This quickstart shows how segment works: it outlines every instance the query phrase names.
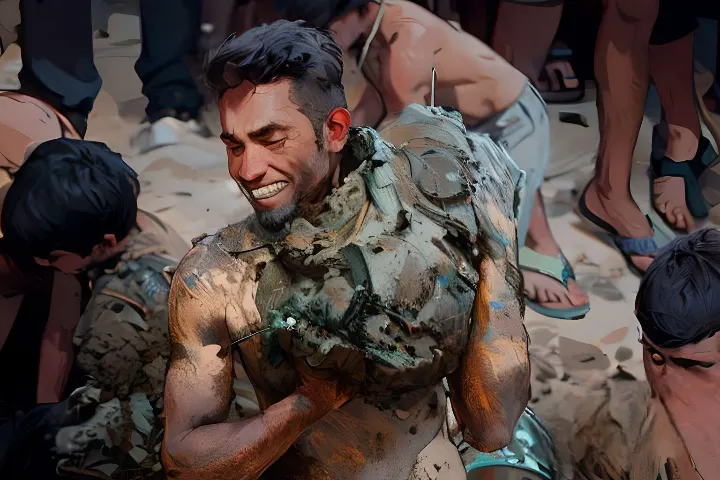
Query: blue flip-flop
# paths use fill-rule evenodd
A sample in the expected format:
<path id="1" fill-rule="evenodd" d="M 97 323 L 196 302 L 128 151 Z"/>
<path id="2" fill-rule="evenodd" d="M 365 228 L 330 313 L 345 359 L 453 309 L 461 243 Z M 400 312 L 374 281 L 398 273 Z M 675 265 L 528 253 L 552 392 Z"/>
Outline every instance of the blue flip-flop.
<path id="1" fill-rule="evenodd" d="M 575 275 L 571 266 L 564 255 L 561 252 L 557 257 L 553 257 L 536 252 L 527 247 L 522 247 L 519 253 L 519 260 L 520 270 L 535 272 L 546 276 L 562 284 L 567 291 L 569 279 L 575 280 Z M 566 320 L 576 320 L 584 318 L 587 313 L 591 308 L 589 303 L 580 306 L 565 308 L 552 308 L 546 307 L 533 300 L 526 297 L 525 302 L 528 307 L 540 314 L 548 317 Z"/>
<path id="2" fill-rule="evenodd" d="M 609 235 L 618 251 L 620 252 L 625 260 L 629 270 L 640 277 L 644 276 L 645 273 L 636 267 L 631 258 L 632 255 L 643 256 L 654 256 L 659 250 L 658 243 L 655 237 L 655 226 L 650 217 L 646 215 L 646 218 L 653 231 L 653 235 L 648 237 L 635 238 L 620 236 L 616 229 L 590 211 L 587 206 L 585 201 L 585 197 L 587 190 L 587 186 L 579 199 L 577 206 L 577 213 L 584 219 Z"/>

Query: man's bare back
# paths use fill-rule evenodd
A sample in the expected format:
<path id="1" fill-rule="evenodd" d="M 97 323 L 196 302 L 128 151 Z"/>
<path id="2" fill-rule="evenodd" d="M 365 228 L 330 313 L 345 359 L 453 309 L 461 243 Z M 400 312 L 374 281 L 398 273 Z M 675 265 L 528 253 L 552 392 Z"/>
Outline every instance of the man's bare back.
<path id="1" fill-rule="evenodd" d="M 436 68 L 437 74 L 435 96 L 435 104 L 453 106 L 460 111 L 467 125 L 473 125 L 480 121 L 503 111 L 519 98 L 527 82 L 524 76 L 490 48 L 471 35 L 462 31 L 418 5 L 407 0 L 386 0 L 382 21 L 378 33 L 373 42 L 363 69 L 370 79 L 378 88 L 385 102 L 388 114 L 401 111 L 405 106 L 412 103 L 429 104 L 432 66 Z M 368 92 L 368 98 L 372 98 L 372 92 Z M 376 8 L 373 3 L 369 8 Z"/>

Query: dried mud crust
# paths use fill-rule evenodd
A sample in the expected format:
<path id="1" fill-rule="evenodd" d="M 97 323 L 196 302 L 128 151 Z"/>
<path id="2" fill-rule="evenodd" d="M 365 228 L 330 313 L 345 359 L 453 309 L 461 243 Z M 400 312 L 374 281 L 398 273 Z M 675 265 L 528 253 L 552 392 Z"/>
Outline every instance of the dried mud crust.
<path id="1" fill-rule="evenodd" d="M 405 392 L 435 384 L 457 368 L 469 334 L 471 308 L 479 278 L 470 252 L 478 228 L 473 210 L 468 201 L 469 189 L 440 200 L 457 209 L 449 213 L 438 207 L 414 180 L 409 159 L 373 134 L 361 130 L 353 135 L 348 147 L 364 164 L 345 179 L 345 183 L 326 199 L 324 210 L 314 220 L 296 219 L 285 239 L 274 244 L 275 258 L 264 267 L 255 300 L 265 323 L 276 328 L 265 350 L 270 362 L 279 362 L 286 356 L 303 359 L 315 370 L 341 371 L 353 382 L 362 384 L 368 398 L 381 402 L 394 399 Z M 417 162 L 437 159 L 439 148 L 435 149 Z M 448 169 L 452 162 L 434 163 Z"/>

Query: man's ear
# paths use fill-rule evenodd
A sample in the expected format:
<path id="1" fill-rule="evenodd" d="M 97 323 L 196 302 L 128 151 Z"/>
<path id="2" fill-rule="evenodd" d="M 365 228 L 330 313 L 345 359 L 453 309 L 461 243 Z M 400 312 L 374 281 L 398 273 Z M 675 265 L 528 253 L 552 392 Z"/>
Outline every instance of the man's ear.
<path id="1" fill-rule="evenodd" d="M 325 142 L 328 153 L 339 153 L 344 147 L 347 140 L 347 136 L 351 123 L 351 119 L 350 114 L 347 109 L 339 107 L 331 111 L 325 123 Z"/>
<path id="2" fill-rule="evenodd" d="M 94 246 L 92 250 L 91 256 L 96 257 L 101 257 L 116 246 L 118 242 L 114 234 L 104 234 L 102 242 Z"/>

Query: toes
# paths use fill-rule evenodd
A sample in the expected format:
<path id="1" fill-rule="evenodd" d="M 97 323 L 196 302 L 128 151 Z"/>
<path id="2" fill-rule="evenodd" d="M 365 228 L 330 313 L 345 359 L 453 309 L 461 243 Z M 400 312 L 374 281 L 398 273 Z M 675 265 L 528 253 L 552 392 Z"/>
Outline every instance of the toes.
<path id="1" fill-rule="evenodd" d="M 590 300 L 588 294 L 582 290 L 580 288 L 574 280 L 570 279 L 568 281 L 568 298 L 571 303 L 575 306 L 579 306 L 587 304 Z"/>
<path id="2" fill-rule="evenodd" d="M 665 204 L 665 208 L 661 211 L 666 217 L 667 221 L 674 225 L 676 225 L 677 221 L 677 218 L 675 214 L 676 210 L 677 209 L 672 209 L 668 208 Z"/>
<path id="3" fill-rule="evenodd" d="M 674 224 L 676 228 L 689 231 L 694 229 L 694 219 L 687 209 L 680 207 L 676 207 L 673 211 L 677 220 Z"/>
<path id="4" fill-rule="evenodd" d="M 546 289 L 539 289 L 538 294 L 536 298 L 536 301 L 541 304 L 548 303 L 549 299 Z"/>

